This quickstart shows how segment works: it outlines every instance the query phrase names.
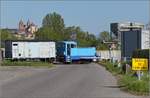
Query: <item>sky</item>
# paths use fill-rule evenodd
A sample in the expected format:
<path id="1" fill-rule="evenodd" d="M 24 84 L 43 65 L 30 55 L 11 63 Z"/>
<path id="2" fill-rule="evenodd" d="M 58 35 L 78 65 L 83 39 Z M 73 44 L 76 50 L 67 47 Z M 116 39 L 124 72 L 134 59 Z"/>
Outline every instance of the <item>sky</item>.
<path id="1" fill-rule="evenodd" d="M 28 19 L 32 21 L 40 27 L 42 26 L 42 20 L 46 14 L 55 12 L 61 15 L 64 19 L 64 20 L 66 27 L 75 25 L 76 26 L 80 26 L 83 31 L 87 31 L 94 34 L 98 34 L 100 32 L 105 31 L 109 31 L 110 29 L 110 23 L 115 22 L 124 22 L 129 21 L 134 22 L 138 22 L 146 24 L 149 22 L 149 18 L 150 12 L 149 14 L 150 4 L 150 0 L 140 0 L 142 1 L 136 0 L 99 0 L 101 1 L 96 0 L 92 1 L 92 0 L 71 1 L 65 0 L 67 1 L 60 0 L 56 1 L 54 0 L 50 1 L 46 0 L 42 1 L 43 0 L 27 1 L 23 1 L 15 0 L 17 1 L 5 0 L 7 1 L 2 0 L 1 2 L 0 0 L 0 8 L 1 6 L 0 13 L 0 27 L 3 28 L 18 28 L 18 23 L 21 18 L 26 23 Z"/>

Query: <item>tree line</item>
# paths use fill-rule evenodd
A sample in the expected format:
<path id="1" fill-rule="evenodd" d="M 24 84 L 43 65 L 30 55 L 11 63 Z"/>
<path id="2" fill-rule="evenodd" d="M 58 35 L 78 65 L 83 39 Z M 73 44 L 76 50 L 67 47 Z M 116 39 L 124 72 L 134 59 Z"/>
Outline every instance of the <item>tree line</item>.
<path id="1" fill-rule="evenodd" d="M 42 27 L 39 28 L 37 32 L 35 32 L 35 39 L 38 40 L 52 40 L 56 41 L 69 40 L 73 40 L 77 41 L 79 47 L 91 47 L 93 46 L 97 48 L 102 50 L 109 49 L 108 45 L 107 45 L 103 43 L 102 44 L 103 40 L 108 41 L 110 40 L 110 37 L 109 32 L 105 31 L 99 33 L 98 37 L 96 37 L 93 33 L 85 31 L 84 31 L 78 26 L 72 26 L 66 27 L 64 21 L 63 17 L 59 14 L 55 12 L 51 13 L 49 13 L 43 18 L 42 23 Z M 1 29 L 0 32 L 1 37 L 1 41 L 10 40 L 16 40 L 17 38 L 11 33 L 6 29 Z M 2 47 L 3 47 L 2 43 L 1 46 Z"/>
<path id="2" fill-rule="evenodd" d="M 0 29 L 0 42 L 1 46 L 0 47 L 4 48 L 5 40 L 17 40 L 17 36 L 16 38 L 9 30 L 5 29 Z"/>
<path id="3" fill-rule="evenodd" d="M 35 39 L 42 40 L 53 40 L 57 41 L 68 40 L 73 40 L 77 41 L 78 45 L 82 47 L 89 47 L 93 46 L 97 48 L 98 49 L 108 49 L 108 45 L 107 45 L 101 42 L 104 40 L 109 42 L 110 38 L 109 32 L 106 31 L 100 32 L 99 36 L 97 38 L 93 33 L 85 31 L 84 31 L 78 26 L 72 26 L 66 27 L 64 21 L 64 20 L 61 15 L 55 12 L 52 13 L 50 13 L 46 15 L 43 19 L 42 23 L 42 27 L 40 28 L 39 29 L 35 34 L 36 34 Z"/>

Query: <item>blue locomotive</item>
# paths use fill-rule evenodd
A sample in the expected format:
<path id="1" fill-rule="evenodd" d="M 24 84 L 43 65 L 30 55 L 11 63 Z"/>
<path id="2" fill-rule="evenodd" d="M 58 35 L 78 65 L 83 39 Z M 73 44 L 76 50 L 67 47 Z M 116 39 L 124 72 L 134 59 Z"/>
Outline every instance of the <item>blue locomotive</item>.
<path id="1" fill-rule="evenodd" d="M 57 42 L 56 45 L 56 51 L 57 51 L 56 53 L 57 57 L 56 57 L 58 61 L 64 62 L 66 63 L 70 63 L 76 61 L 87 61 L 91 62 L 92 61 L 96 61 L 98 57 L 96 55 L 96 51 L 95 47 L 79 48 L 77 47 L 77 43 L 74 41 L 60 41 L 62 42 Z"/>

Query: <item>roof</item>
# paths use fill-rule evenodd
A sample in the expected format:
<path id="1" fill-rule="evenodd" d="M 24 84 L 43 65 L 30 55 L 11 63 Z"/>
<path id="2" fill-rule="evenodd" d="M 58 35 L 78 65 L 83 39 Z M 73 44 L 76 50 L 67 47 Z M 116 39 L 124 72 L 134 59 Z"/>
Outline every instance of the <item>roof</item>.
<path id="1" fill-rule="evenodd" d="M 4 42 L 54 42 L 56 41 L 50 40 L 7 40 Z"/>
<path id="2" fill-rule="evenodd" d="M 73 41 L 61 41 L 68 44 L 77 44 L 77 42 Z"/>

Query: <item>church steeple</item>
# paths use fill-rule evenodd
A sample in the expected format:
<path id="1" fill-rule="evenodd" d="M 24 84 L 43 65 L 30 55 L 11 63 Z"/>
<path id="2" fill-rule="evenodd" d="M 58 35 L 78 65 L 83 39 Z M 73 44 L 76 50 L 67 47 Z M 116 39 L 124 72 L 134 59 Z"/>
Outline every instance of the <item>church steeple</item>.
<path id="1" fill-rule="evenodd" d="M 31 23 L 29 19 L 28 19 L 27 23 L 27 27 L 30 26 Z"/>
<path id="2" fill-rule="evenodd" d="M 19 25 L 24 25 L 23 20 L 22 18 L 19 22 Z"/>
<path id="3" fill-rule="evenodd" d="M 19 31 L 20 33 L 25 31 L 25 26 L 23 22 L 23 20 L 22 18 L 19 22 Z"/>

